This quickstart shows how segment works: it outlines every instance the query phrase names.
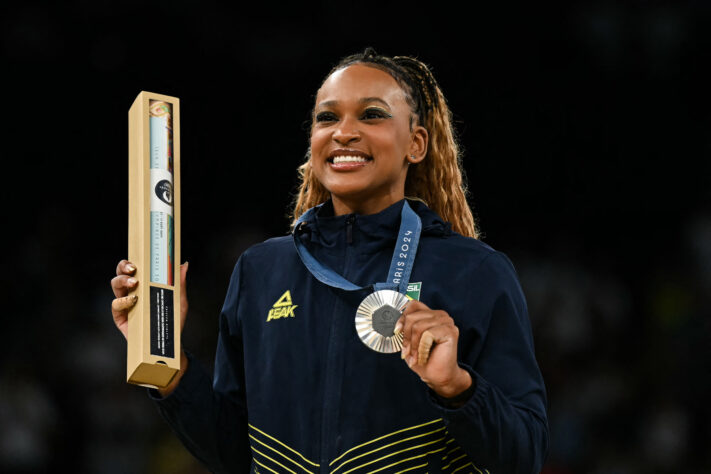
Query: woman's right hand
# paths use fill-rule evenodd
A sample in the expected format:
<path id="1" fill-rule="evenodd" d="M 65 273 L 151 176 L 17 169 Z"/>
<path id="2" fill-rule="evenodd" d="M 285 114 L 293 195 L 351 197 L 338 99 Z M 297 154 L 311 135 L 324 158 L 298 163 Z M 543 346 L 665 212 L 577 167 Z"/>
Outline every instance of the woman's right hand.
<path id="1" fill-rule="evenodd" d="M 136 269 L 135 265 L 126 260 L 121 260 L 118 264 L 116 270 L 116 276 L 111 281 L 111 285 L 115 298 L 111 305 L 114 323 L 126 339 L 128 338 L 128 327 L 127 320 L 129 310 L 137 303 L 138 296 L 130 293 L 138 287 L 139 282 L 135 277 Z M 181 334 L 185 323 L 188 308 L 188 303 L 186 287 L 186 275 L 188 268 L 188 261 L 180 266 L 181 303 L 180 314 L 180 328 Z"/>
<path id="2" fill-rule="evenodd" d="M 126 339 L 128 339 L 128 311 L 136 304 L 138 296 L 130 293 L 138 287 L 139 281 L 135 278 L 136 266 L 126 260 L 122 260 L 117 264 L 116 275 L 111 281 L 111 286 L 116 298 L 112 301 L 111 305 L 114 323 Z M 188 268 L 188 261 L 180 266 L 181 301 L 180 306 L 180 331 L 182 335 L 188 309 L 188 303 L 186 287 L 186 276 Z M 188 361 L 181 344 L 181 366 L 180 370 L 167 387 L 157 389 L 162 397 L 168 396 L 177 386 L 187 368 Z"/>

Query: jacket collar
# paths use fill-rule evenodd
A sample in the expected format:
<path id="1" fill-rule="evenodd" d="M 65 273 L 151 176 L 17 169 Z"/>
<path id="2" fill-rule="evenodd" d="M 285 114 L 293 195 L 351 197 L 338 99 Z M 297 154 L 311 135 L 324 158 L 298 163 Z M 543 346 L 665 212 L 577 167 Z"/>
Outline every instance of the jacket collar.
<path id="1" fill-rule="evenodd" d="M 399 230 L 401 211 L 405 200 L 400 200 L 378 213 L 369 215 L 351 214 L 335 216 L 331 199 L 318 206 L 316 211 L 296 229 L 302 239 L 324 247 L 335 247 L 341 245 L 350 237 L 351 243 L 364 250 L 370 250 L 375 251 L 384 246 L 392 246 Z M 408 199 L 409 204 L 422 220 L 422 235 L 428 235 L 445 237 L 451 234 L 451 225 L 445 222 L 422 202 Z"/>

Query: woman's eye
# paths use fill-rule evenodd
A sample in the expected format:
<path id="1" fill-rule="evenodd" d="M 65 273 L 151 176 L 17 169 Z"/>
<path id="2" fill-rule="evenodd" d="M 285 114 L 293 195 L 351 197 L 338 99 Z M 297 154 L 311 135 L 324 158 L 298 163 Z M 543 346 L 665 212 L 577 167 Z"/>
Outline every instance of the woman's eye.
<path id="1" fill-rule="evenodd" d="M 334 113 L 330 112 L 321 112 L 316 115 L 316 122 L 329 122 L 336 121 L 338 120 L 337 116 Z"/>
<path id="2" fill-rule="evenodd" d="M 362 118 L 366 120 L 375 119 L 391 118 L 392 116 L 384 110 L 378 109 L 372 108 L 374 109 L 367 109 L 363 114 Z"/>

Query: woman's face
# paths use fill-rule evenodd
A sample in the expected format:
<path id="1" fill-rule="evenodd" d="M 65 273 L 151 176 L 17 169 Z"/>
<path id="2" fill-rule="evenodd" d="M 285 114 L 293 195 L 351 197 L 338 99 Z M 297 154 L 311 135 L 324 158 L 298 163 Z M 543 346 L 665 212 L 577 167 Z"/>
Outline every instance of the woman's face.
<path id="1" fill-rule="evenodd" d="M 316 178 L 331 193 L 336 213 L 350 212 L 371 213 L 376 212 L 403 198 L 408 164 L 421 161 L 426 153 L 427 143 L 427 133 L 423 126 L 410 126 L 411 109 L 406 100 L 405 93 L 392 76 L 381 70 L 361 64 L 354 64 L 331 74 L 317 93 L 311 137 L 311 165 Z"/>

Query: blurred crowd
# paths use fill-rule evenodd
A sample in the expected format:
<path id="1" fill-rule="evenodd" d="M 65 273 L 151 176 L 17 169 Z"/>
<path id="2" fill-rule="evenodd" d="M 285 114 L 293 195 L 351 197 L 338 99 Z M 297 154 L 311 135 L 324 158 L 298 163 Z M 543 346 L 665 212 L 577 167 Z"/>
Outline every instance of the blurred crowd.
<path id="1" fill-rule="evenodd" d="M 599 473 L 642 473 L 709 472 L 711 468 L 711 410 L 707 401 L 710 394 L 711 336 L 711 213 L 691 217 L 679 233 L 678 247 L 652 249 L 646 257 L 650 263 L 640 268 L 619 268 L 611 258 L 597 257 L 598 264 L 586 266 L 562 255 L 519 255 L 519 271 L 527 297 L 536 340 L 538 358 L 549 390 L 551 447 L 545 472 L 551 474 L 586 472 Z"/>

